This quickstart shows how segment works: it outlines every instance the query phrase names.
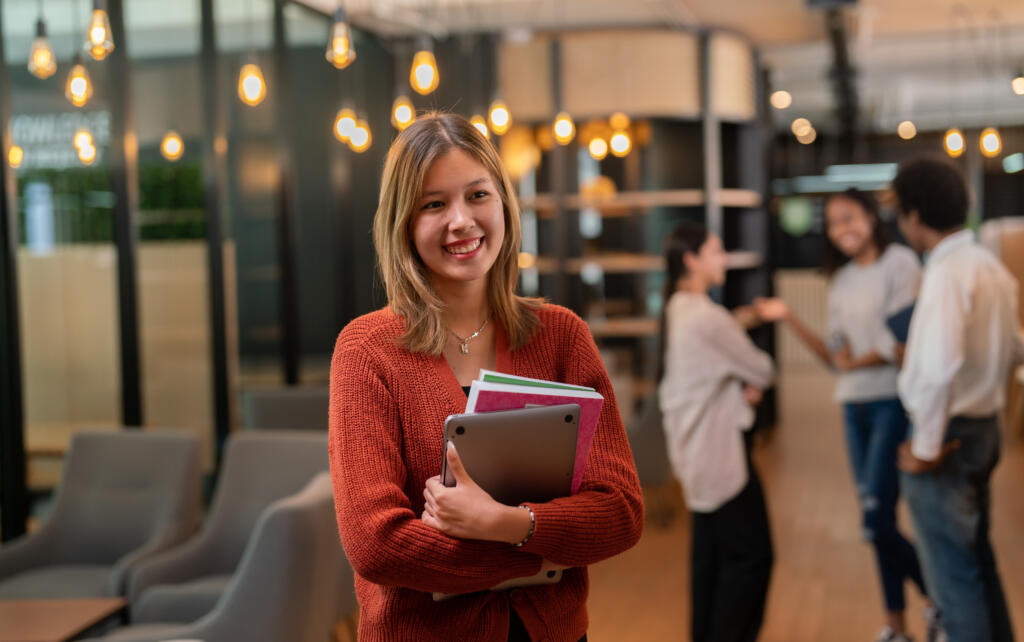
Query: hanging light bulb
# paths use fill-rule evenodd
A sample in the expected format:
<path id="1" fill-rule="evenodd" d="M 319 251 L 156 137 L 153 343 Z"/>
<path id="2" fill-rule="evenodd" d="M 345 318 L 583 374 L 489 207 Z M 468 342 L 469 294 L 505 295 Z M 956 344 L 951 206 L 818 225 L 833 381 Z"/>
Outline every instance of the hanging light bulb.
<path id="1" fill-rule="evenodd" d="M 770 95 L 770 103 L 773 108 L 780 110 L 787 109 L 792 103 L 792 96 L 788 91 L 782 90 L 777 90 Z"/>
<path id="2" fill-rule="evenodd" d="M 83 63 L 81 54 L 76 54 L 72 68 L 69 73 L 66 83 L 65 95 L 70 102 L 77 107 L 82 107 L 90 100 L 93 94 L 93 88 L 90 76 Z"/>
<path id="3" fill-rule="evenodd" d="M 486 120 L 480 114 L 475 114 L 470 118 L 470 122 L 485 138 L 489 138 L 489 132 Z"/>
<path id="4" fill-rule="evenodd" d="M 350 65 L 356 58 L 356 54 L 350 29 L 343 9 L 339 7 L 335 12 L 331 32 L 331 36 L 326 49 L 326 59 L 338 69 L 343 69 Z"/>
<path id="5" fill-rule="evenodd" d="M 965 141 L 962 132 L 956 128 L 951 128 L 944 134 L 944 145 L 946 153 L 951 157 L 955 158 L 960 156 L 964 152 L 965 146 Z"/>
<path id="6" fill-rule="evenodd" d="M 90 165 L 95 161 L 97 154 L 97 150 L 95 146 L 91 144 L 78 147 L 77 151 L 79 160 L 86 165 Z"/>
<path id="7" fill-rule="evenodd" d="M 912 121 L 908 120 L 901 121 L 897 128 L 897 132 L 900 138 L 904 140 L 909 140 L 915 137 L 917 132 L 916 127 Z"/>
<path id="8" fill-rule="evenodd" d="M 342 142 L 348 142 L 354 133 L 356 125 L 356 114 L 352 109 L 344 108 L 337 112 L 334 128 L 334 134 L 337 139 Z"/>
<path id="9" fill-rule="evenodd" d="M 791 131 L 796 137 L 806 136 L 813 128 L 809 120 L 802 117 L 794 120 L 791 125 Z"/>
<path id="10" fill-rule="evenodd" d="M 392 107 L 391 122 L 394 127 L 400 131 L 403 130 L 415 121 L 415 112 L 414 107 L 409 98 L 404 95 L 400 95 L 394 99 Z"/>
<path id="11" fill-rule="evenodd" d="M 238 90 L 239 96 L 243 103 L 250 106 L 255 106 L 261 103 L 264 99 L 266 95 L 266 84 L 261 69 L 254 59 L 251 60 L 240 69 L 238 84 Z"/>
<path id="12" fill-rule="evenodd" d="M 612 154 L 618 157 L 625 157 L 631 150 L 632 146 L 632 142 L 627 131 L 616 131 L 610 139 L 609 143 Z"/>
<path id="13" fill-rule="evenodd" d="M 1016 95 L 1024 95 L 1024 70 L 1018 70 L 1014 76 L 1011 81 L 1011 87 L 1013 91 Z"/>
<path id="14" fill-rule="evenodd" d="M 986 158 L 993 158 L 999 155 L 1002 149 L 1000 136 L 997 129 L 993 127 L 987 127 L 982 130 L 979 140 L 981 152 Z"/>
<path id="15" fill-rule="evenodd" d="M 814 142 L 817 136 L 816 131 L 813 127 L 809 128 L 805 130 L 802 130 L 801 134 L 796 136 L 798 142 L 804 145 L 808 145 Z"/>
<path id="16" fill-rule="evenodd" d="M 599 161 L 604 159 L 607 155 L 608 151 L 608 144 L 603 138 L 598 136 L 591 139 L 591 140 L 588 146 L 588 150 L 592 158 Z"/>
<path id="17" fill-rule="evenodd" d="M 92 134 L 86 129 L 82 128 L 77 130 L 73 138 L 73 145 L 78 151 L 84 147 L 93 147 L 95 146 Z"/>
<path id="18" fill-rule="evenodd" d="M 93 9 L 88 28 L 86 42 L 86 49 L 92 58 L 99 61 L 104 59 L 115 49 L 108 15 L 106 9 L 106 0 L 94 0 Z"/>
<path id="19" fill-rule="evenodd" d="M 490 105 L 488 118 L 492 132 L 500 136 L 506 134 L 511 127 L 512 121 L 508 108 L 502 100 L 496 99 Z"/>
<path id="20" fill-rule="evenodd" d="M 175 130 L 170 130 L 164 136 L 161 142 L 160 150 L 162 155 L 168 160 L 173 162 L 178 160 L 182 157 L 184 150 L 184 143 L 180 135 Z"/>
<path id="21" fill-rule="evenodd" d="M 614 130 L 626 130 L 631 124 L 630 118 L 624 112 L 615 112 L 609 118 L 609 126 Z"/>
<path id="22" fill-rule="evenodd" d="M 16 169 L 21 166 L 24 158 L 24 151 L 19 145 L 11 145 L 8 156 L 8 161 L 11 168 Z"/>
<path id="23" fill-rule="evenodd" d="M 37 20 L 36 37 L 31 46 L 28 64 L 28 69 L 32 75 L 41 79 L 45 79 L 53 75 L 57 68 L 56 59 L 46 32 L 45 21 L 41 17 Z"/>
<path id="24" fill-rule="evenodd" d="M 354 128 L 348 140 L 348 143 L 351 150 L 357 153 L 361 153 L 368 149 L 372 143 L 372 136 L 368 125 L 365 120 L 360 118 L 355 123 Z"/>
<path id="25" fill-rule="evenodd" d="M 561 145 L 566 145 L 572 141 L 575 135 L 575 126 L 571 117 L 568 113 L 563 111 L 557 115 L 552 128 L 556 141 Z"/>
<path id="26" fill-rule="evenodd" d="M 430 94 L 437 88 L 439 81 L 439 75 L 435 57 L 429 39 L 422 39 L 419 51 L 414 55 L 410 71 L 410 86 L 418 93 L 422 95 Z"/>

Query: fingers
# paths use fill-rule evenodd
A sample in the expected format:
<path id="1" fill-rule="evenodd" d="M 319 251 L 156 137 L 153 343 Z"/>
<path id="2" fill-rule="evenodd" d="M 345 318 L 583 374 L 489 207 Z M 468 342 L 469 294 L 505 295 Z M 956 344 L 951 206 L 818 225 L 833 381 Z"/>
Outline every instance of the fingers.
<path id="1" fill-rule="evenodd" d="M 446 455 L 448 465 L 456 481 L 456 485 L 473 484 L 472 479 L 466 471 L 463 465 L 453 442 L 449 441 L 448 444 Z"/>
<path id="2" fill-rule="evenodd" d="M 942 455 L 945 456 L 960 449 L 961 445 L 961 441 L 958 439 L 954 439 L 944 444 L 942 451 Z"/>

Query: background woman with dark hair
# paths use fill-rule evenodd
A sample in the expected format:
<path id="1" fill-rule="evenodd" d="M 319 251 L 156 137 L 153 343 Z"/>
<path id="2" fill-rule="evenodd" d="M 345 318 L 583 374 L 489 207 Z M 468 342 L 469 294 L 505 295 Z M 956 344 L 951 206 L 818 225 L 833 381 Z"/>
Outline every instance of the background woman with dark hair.
<path id="1" fill-rule="evenodd" d="M 725 283 L 726 256 L 720 239 L 698 226 L 685 225 L 676 229 L 666 242 L 667 276 L 663 322 L 664 364 L 659 393 L 669 456 L 675 475 L 680 479 L 692 518 L 692 635 L 693 642 L 744 642 L 756 640 L 762 621 L 773 557 L 767 512 L 761 486 L 744 444 L 743 434 L 755 420 L 752 406 L 760 402 L 762 390 L 773 382 L 774 367 L 769 356 L 755 347 L 737 319 L 707 296 L 710 288 Z"/>
<path id="2" fill-rule="evenodd" d="M 909 578 L 924 592 L 922 576 L 914 548 L 896 528 L 896 506 L 899 495 L 899 480 L 896 466 L 898 446 L 906 437 L 909 423 L 898 397 L 897 374 L 902 348 L 886 324 L 888 318 L 914 303 L 920 281 L 920 264 L 914 252 L 905 246 L 890 243 L 872 195 L 853 189 L 830 196 L 825 205 L 826 245 L 823 255 L 823 268 L 829 278 L 827 337 L 822 338 L 804 324 L 781 299 L 760 300 L 755 307 L 764 320 L 785 321 L 824 363 L 839 372 L 835 397 L 843 406 L 848 450 L 862 508 L 864 537 L 875 548 L 888 622 L 876 638 L 880 642 L 908 641 L 905 631 L 903 582 Z M 931 638 L 936 628 L 934 608 L 925 612 Z"/>

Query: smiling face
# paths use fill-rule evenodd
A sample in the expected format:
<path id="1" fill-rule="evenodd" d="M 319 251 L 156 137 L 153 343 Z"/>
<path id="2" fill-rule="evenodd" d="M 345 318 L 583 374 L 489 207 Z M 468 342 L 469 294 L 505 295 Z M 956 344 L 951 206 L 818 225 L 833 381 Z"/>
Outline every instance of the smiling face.
<path id="1" fill-rule="evenodd" d="M 493 178 L 485 167 L 468 154 L 456 148 L 436 158 L 425 174 L 421 194 L 411 221 L 410 233 L 415 250 L 428 269 L 430 280 L 436 287 L 454 284 L 465 284 L 486 278 L 500 251 L 504 240 L 504 208 Z"/>
<path id="2" fill-rule="evenodd" d="M 873 242 L 874 226 L 878 224 L 868 212 L 856 201 L 848 197 L 838 196 L 831 198 L 828 202 L 825 214 L 828 237 L 832 244 L 846 257 L 853 258 L 861 254 Z"/>

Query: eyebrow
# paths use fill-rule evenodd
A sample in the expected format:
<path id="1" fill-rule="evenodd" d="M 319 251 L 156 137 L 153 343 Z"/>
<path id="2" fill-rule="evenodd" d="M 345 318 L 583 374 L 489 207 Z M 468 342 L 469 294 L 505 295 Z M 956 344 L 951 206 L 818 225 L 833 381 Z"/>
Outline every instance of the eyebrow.
<path id="1" fill-rule="evenodd" d="M 490 182 L 490 179 L 487 177 L 482 177 L 468 183 L 464 186 L 464 190 L 479 184 Z M 442 194 L 446 193 L 442 190 L 435 190 L 422 193 L 421 198 L 423 198 L 431 195 Z"/>

